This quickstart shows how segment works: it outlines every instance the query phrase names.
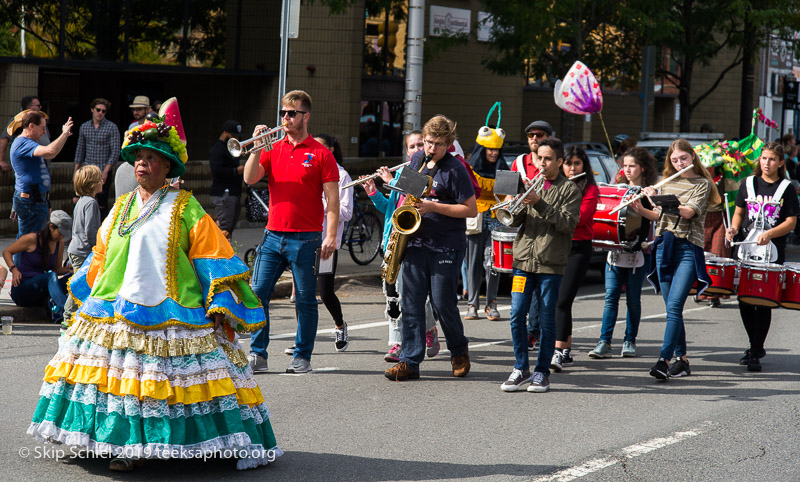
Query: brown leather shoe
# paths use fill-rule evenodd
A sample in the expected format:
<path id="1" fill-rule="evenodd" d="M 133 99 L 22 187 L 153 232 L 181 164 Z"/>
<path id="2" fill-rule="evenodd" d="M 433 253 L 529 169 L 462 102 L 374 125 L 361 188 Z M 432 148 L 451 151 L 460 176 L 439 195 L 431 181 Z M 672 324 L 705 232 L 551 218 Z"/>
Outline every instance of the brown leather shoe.
<path id="1" fill-rule="evenodd" d="M 419 371 L 412 370 L 407 366 L 406 362 L 401 362 L 384 371 L 384 374 L 387 379 L 395 381 L 404 381 L 416 379 L 419 379 L 420 377 Z"/>
<path id="2" fill-rule="evenodd" d="M 453 371 L 453 375 L 456 377 L 465 377 L 469 372 L 471 367 L 468 352 L 466 352 L 459 356 L 455 357 L 451 357 L 451 364 Z"/>

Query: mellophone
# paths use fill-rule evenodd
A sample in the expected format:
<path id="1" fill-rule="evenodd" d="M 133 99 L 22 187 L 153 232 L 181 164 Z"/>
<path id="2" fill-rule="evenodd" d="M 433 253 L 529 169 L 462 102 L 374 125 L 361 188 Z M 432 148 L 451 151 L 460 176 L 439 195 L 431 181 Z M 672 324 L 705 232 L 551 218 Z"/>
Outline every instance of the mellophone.
<path id="1" fill-rule="evenodd" d="M 781 307 L 800 311 L 800 263 L 794 262 L 788 262 L 783 265 L 770 263 L 749 261 L 740 261 L 729 258 L 718 257 L 710 253 L 706 253 L 705 261 L 707 273 L 713 282 L 703 293 L 721 295 L 729 295 L 736 294 L 739 300 L 748 304 L 772 308 Z M 696 292 L 697 282 L 691 291 Z"/>

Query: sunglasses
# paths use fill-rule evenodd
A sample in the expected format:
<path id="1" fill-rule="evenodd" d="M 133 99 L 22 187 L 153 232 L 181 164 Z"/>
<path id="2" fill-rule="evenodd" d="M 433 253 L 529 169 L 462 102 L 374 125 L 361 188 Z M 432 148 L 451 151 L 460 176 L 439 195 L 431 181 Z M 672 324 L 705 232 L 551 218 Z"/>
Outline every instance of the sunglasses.
<path id="1" fill-rule="evenodd" d="M 105 113 L 106 111 L 106 109 L 94 108 L 95 111 L 99 113 Z"/>
<path id="2" fill-rule="evenodd" d="M 282 119 L 284 117 L 288 114 L 289 118 L 294 118 L 298 113 L 303 114 L 307 113 L 307 111 L 293 110 L 281 110 L 280 109 L 279 114 Z"/>
<path id="3" fill-rule="evenodd" d="M 536 138 L 534 137 L 542 138 L 546 136 L 546 134 L 542 132 L 528 132 L 526 136 L 530 139 Z"/>

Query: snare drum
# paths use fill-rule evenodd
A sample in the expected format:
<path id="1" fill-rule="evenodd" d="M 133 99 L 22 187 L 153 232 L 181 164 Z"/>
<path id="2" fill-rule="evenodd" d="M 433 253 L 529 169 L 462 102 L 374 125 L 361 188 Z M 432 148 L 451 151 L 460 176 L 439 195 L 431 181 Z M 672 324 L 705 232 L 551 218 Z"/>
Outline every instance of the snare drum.
<path id="1" fill-rule="evenodd" d="M 707 272 L 712 281 L 712 285 L 705 290 L 705 293 L 710 294 L 730 295 L 736 292 L 735 281 L 738 267 L 738 263 L 734 260 L 729 258 L 716 257 L 712 257 L 705 260 Z"/>
<path id="2" fill-rule="evenodd" d="M 512 268 L 513 256 L 512 252 L 513 248 L 513 242 L 516 237 L 519 227 L 499 227 L 491 232 L 492 244 L 493 269 L 498 272 L 504 273 L 508 273 L 512 272 Z"/>
<path id="3" fill-rule="evenodd" d="M 593 247 L 605 249 L 620 249 L 625 248 L 629 249 L 642 242 L 647 234 L 642 232 L 642 217 L 627 207 L 613 214 L 609 212 L 623 202 L 625 198 L 638 192 L 638 188 L 631 187 L 623 184 L 617 185 L 598 183 L 599 195 L 597 209 L 593 221 Z"/>
<path id="4" fill-rule="evenodd" d="M 778 307 L 781 301 L 783 277 L 785 269 L 783 265 L 767 263 L 751 262 L 742 262 L 738 291 L 738 299 L 745 303 L 753 305 L 769 307 Z"/>
<path id="5" fill-rule="evenodd" d="M 785 280 L 781 302 L 781 306 L 788 309 L 800 310 L 800 263 L 794 262 L 788 262 L 784 264 L 785 270 Z"/>

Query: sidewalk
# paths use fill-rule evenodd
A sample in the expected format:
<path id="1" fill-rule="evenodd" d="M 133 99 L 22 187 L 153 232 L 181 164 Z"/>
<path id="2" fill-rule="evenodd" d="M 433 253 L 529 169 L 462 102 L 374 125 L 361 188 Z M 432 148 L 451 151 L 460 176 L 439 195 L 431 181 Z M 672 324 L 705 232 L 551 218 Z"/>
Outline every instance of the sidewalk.
<path id="1" fill-rule="evenodd" d="M 339 250 L 338 266 L 336 272 L 336 279 L 341 281 L 357 278 L 379 277 L 381 260 L 378 256 L 369 265 L 363 266 L 355 264 L 346 247 Z M 23 308 L 16 306 L 10 297 L 11 277 L 9 273 L 6 283 L 0 291 L 0 316 L 13 316 L 16 322 L 44 322 L 44 308 Z M 242 260 L 246 251 L 251 248 L 256 248 L 263 238 L 264 229 L 260 228 L 248 228 L 237 229 L 233 235 L 233 245 L 236 253 Z M 288 270 L 281 277 L 275 288 L 273 299 L 288 297 L 291 293 L 291 274 Z M 12 237 L 0 238 L 0 250 L 4 250 L 16 240 Z"/>

